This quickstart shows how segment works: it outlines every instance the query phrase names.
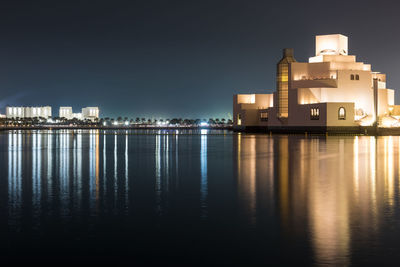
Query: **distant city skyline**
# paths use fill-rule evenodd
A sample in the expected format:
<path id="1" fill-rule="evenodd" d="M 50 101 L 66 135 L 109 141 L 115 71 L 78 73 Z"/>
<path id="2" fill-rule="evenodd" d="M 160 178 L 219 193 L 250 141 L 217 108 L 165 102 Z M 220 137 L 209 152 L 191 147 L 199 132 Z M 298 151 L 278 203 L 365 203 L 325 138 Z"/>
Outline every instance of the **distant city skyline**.
<path id="1" fill-rule="evenodd" d="M 313 35 L 342 33 L 350 37 L 349 54 L 357 55 L 357 60 L 373 65 L 375 69 L 387 74 L 389 82 L 388 87 L 396 90 L 396 102 L 400 101 L 399 51 L 400 38 L 392 27 L 400 22 L 397 12 L 399 5 L 396 1 L 382 1 L 377 5 L 371 1 L 336 1 L 333 6 L 331 2 L 311 1 L 304 2 L 292 1 L 277 2 L 261 1 L 204 1 L 85 1 L 3 1 L 0 10 L 0 113 L 5 113 L 5 106 L 41 106 L 50 105 L 55 110 L 60 106 L 72 106 L 74 110 L 84 106 L 99 106 L 102 117 L 195 118 L 230 118 L 232 114 L 232 95 L 238 93 L 272 93 L 275 89 L 276 62 L 280 59 L 282 48 L 294 48 L 294 57 L 304 63 L 313 53 Z M 377 14 L 384 14 L 377 19 L 373 19 Z"/>

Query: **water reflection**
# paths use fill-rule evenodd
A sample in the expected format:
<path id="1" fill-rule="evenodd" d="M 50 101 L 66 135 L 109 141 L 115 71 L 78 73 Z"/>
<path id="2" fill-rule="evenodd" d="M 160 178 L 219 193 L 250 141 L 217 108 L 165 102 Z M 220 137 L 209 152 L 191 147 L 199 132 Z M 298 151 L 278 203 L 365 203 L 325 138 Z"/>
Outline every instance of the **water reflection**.
<path id="1" fill-rule="evenodd" d="M 162 157 L 161 152 L 161 137 L 160 133 L 155 136 L 156 140 L 155 145 L 155 182 L 156 202 L 156 211 L 159 215 L 160 214 L 162 210 L 161 203 L 161 158 Z"/>
<path id="2" fill-rule="evenodd" d="M 0 169 L 0 177 L 4 182 L 4 201 L 0 206 L 9 208 L 4 212 L 9 229 L 16 232 L 28 227 L 46 229 L 46 222 L 54 220 L 70 223 L 96 218 L 96 223 L 106 217 L 119 216 L 117 221 L 129 229 L 131 223 L 144 218 L 142 226 L 159 219 L 158 224 L 167 221 L 162 227 L 175 230 L 183 224 L 195 225 L 197 219 L 203 224 L 219 222 L 210 228 L 216 229 L 214 235 L 232 236 L 224 230 L 227 224 L 243 237 L 249 228 L 261 240 L 253 246 L 262 246 L 274 235 L 279 236 L 279 244 L 283 244 L 282 251 L 291 246 L 304 249 L 300 253 L 309 253 L 315 264 L 348 265 L 354 264 L 354 254 L 361 250 L 377 254 L 377 248 L 384 237 L 400 231 L 394 227 L 399 217 L 400 171 L 400 137 L 330 137 L 275 136 L 244 134 L 233 134 L 225 137 L 205 131 L 197 133 L 158 132 L 140 135 L 127 131 L 93 131 L 35 131 L 29 132 L 9 131 L 0 144 L 2 156 L 7 160 L 7 167 Z M 253 241 L 253 235 L 246 240 Z"/>
<path id="3" fill-rule="evenodd" d="M 206 218 L 207 216 L 207 200 L 208 188 L 207 167 L 207 134 L 208 130 L 202 128 L 201 133 L 200 155 L 201 175 L 201 184 L 200 189 L 201 197 L 200 195 L 201 209 L 201 214 L 202 218 Z"/>
<path id="4" fill-rule="evenodd" d="M 125 141 L 125 156 L 124 154 L 125 160 L 125 184 L 124 188 L 125 192 L 125 203 L 126 207 L 127 207 L 129 199 L 128 200 L 129 190 L 129 145 L 128 132 L 126 132 Z"/>
<path id="5" fill-rule="evenodd" d="M 399 183 L 400 137 L 344 137 L 310 138 L 279 136 L 272 138 L 243 135 L 236 135 L 237 154 L 236 156 L 238 189 L 243 216 L 250 225 L 258 225 L 258 219 L 263 217 L 259 214 L 265 211 L 260 199 L 266 195 L 270 198 L 264 199 L 266 203 L 274 202 L 280 216 L 282 230 L 288 238 L 301 235 L 308 229 L 310 243 L 313 249 L 315 263 L 321 264 L 350 265 L 353 239 L 361 240 L 366 242 L 379 234 L 384 209 L 391 214 L 395 213 L 398 206 Z M 271 190 L 276 182 L 279 189 L 267 191 L 259 182 L 264 177 L 272 177 L 271 172 L 274 168 L 274 182 L 270 182 L 268 186 Z M 273 165 L 267 163 L 273 158 Z M 269 147 L 272 142 L 275 148 Z M 274 192 L 279 194 L 274 197 Z"/>
<path id="6" fill-rule="evenodd" d="M 22 188 L 22 134 L 19 132 L 13 132 L 8 134 L 8 194 L 9 198 L 8 199 L 9 217 L 12 221 L 12 223 L 15 227 L 18 223 L 17 222 L 20 216 L 20 211 L 22 203 L 22 198 L 21 194 Z"/>
<path id="7" fill-rule="evenodd" d="M 260 223 L 264 222 L 268 217 L 273 215 L 276 202 L 275 197 L 276 196 L 274 175 L 282 175 L 282 182 L 287 181 L 287 168 L 283 171 L 275 168 L 274 139 L 265 136 L 247 135 L 238 134 L 234 139 L 234 143 L 237 147 L 234 158 L 234 163 L 237 169 L 238 194 L 240 202 L 239 205 L 242 214 L 241 218 L 247 222 L 251 227 L 255 227 L 258 220 L 261 220 Z M 281 166 L 285 166 L 285 159 L 288 157 L 284 155 L 277 153 L 282 156 Z M 287 139 L 280 139 L 278 142 L 287 144 Z M 284 192 L 281 192 L 284 196 L 288 194 Z M 282 204 L 284 209 L 285 204 L 283 200 Z M 282 145 L 283 149 L 286 146 Z"/>
<path id="8" fill-rule="evenodd" d="M 99 172 L 100 174 L 99 165 L 100 158 L 99 152 L 100 154 L 99 141 L 99 134 L 98 130 L 90 130 L 89 143 L 89 185 L 90 203 L 92 212 L 97 211 L 99 203 Z"/>

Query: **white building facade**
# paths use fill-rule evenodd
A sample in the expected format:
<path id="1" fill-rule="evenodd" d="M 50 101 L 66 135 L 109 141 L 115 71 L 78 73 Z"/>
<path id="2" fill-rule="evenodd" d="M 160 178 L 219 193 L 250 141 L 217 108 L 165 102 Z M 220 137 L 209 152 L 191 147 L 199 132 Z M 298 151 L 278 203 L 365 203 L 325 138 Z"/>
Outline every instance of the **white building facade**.
<path id="1" fill-rule="evenodd" d="M 95 120 L 99 118 L 99 108 L 97 107 L 87 107 L 82 109 L 82 115 L 83 119 Z"/>
<path id="2" fill-rule="evenodd" d="M 82 112 L 80 113 L 73 113 L 72 107 L 60 107 L 59 112 L 59 117 L 61 118 L 65 118 L 69 120 L 72 119 L 80 119 L 78 120 L 88 119 L 93 121 L 99 118 L 99 108 L 97 107 L 90 107 L 82 108 Z"/>
<path id="3" fill-rule="evenodd" d="M 34 117 L 50 118 L 52 115 L 52 108 L 49 106 L 46 106 L 42 107 L 6 107 L 6 117 L 9 118 L 36 118 Z"/>
<path id="4" fill-rule="evenodd" d="M 59 117 L 61 118 L 65 118 L 69 120 L 73 118 L 73 116 L 72 107 L 60 107 L 59 110 Z"/>

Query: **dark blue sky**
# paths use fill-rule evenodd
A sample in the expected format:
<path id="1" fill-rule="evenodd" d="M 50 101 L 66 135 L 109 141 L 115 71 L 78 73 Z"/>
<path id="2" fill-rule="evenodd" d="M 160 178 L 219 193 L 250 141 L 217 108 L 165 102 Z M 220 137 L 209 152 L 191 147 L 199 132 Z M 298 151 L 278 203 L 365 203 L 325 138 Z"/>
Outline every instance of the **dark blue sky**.
<path id="1" fill-rule="evenodd" d="M 59 105 L 73 106 L 76 111 L 83 106 L 100 106 L 102 116 L 155 117 L 187 117 L 192 118 L 227 117 L 232 113 L 232 97 L 233 93 L 272 92 L 275 88 L 275 69 L 283 47 L 294 47 L 296 60 L 305 61 L 314 54 L 314 34 L 342 33 L 349 37 L 349 53 L 357 55 L 359 60 L 372 64 L 373 70 L 388 73 L 388 88 L 400 88 L 400 37 L 398 29 L 400 25 L 399 4 L 395 1 L 243 1 L 236 0 L 214 1 L 154 1 L 150 0 L 136 1 L 71 1 L 2 1 L 0 3 L 0 112 L 7 105 L 53 105 L 53 114 L 57 115 Z M 400 102 L 400 92 L 395 99 Z"/>

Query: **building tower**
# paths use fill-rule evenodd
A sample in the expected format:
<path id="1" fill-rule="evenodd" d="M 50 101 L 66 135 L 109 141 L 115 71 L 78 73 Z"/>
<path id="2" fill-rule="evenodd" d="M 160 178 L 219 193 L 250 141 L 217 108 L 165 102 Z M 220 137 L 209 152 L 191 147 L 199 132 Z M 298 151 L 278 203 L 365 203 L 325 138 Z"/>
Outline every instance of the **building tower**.
<path id="1" fill-rule="evenodd" d="M 277 116 L 280 118 L 288 118 L 288 100 L 289 68 L 289 64 L 296 61 L 294 57 L 292 48 L 284 48 L 283 51 L 283 58 L 278 62 L 277 67 L 277 97 L 276 101 L 278 109 Z"/>

